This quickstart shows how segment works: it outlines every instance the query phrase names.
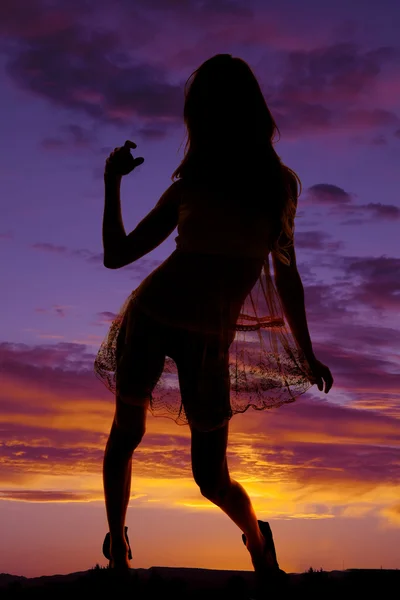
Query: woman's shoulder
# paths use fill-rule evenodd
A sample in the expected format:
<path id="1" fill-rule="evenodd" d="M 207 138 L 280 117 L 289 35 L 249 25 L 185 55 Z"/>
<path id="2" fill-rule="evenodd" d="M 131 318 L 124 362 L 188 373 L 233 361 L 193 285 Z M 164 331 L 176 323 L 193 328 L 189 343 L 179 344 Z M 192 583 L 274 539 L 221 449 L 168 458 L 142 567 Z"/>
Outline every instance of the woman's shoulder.
<path id="1" fill-rule="evenodd" d="M 162 195 L 158 203 L 160 205 L 174 205 L 179 206 L 182 200 L 183 190 L 184 189 L 182 180 L 179 179 L 172 182 Z"/>
<path id="2" fill-rule="evenodd" d="M 173 180 L 169 187 L 167 188 L 166 193 L 174 194 L 179 193 L 184 189 L 185 185 L 185 184 L 184 180 L 180 178 L 180 179 Z"/>

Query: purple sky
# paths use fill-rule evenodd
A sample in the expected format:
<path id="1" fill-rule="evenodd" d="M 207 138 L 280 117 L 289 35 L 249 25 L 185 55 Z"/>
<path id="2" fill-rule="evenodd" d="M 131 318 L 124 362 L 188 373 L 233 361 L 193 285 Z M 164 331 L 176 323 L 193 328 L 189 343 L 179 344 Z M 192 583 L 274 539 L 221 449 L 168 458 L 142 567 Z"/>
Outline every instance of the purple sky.
<path id="1" fill-rule="evenodd" d="M 113 415 L 113 398 L 93 374 L 93 360 L 112 318 L 133 288 L 175 248 L 174 234 L 151 254 L 122 270 L 110 271 L 102 266 L 103 167 L 108 154 L 127 139 L 134 140 L 145 163 L 122 181 L 122 208 L 126 231 L 130 232 L 158 201 L 183 154 L 183 84 L 191 72 L 214 53 L 227 52 L 245 59 L 255 72 L 282 135 L 275 148 L 284 162 L 298 173 L 303 183 L 296 225 L 298 267 L 304 283 L 309 327 L 317 356 L 330 367 L 336 383 L 327 397 L 314 387 L 292 405 L 264 414 L 250 412 L 232 419 L 231 473 L 247 484 L 261 518 L 275 525 L 283 569 L 297 571 L 307 568 L 378 567 L 400 567 L 399 441 L 400 395 L 400 170 L 400 48 L 398 41 L 400 6 L 393 0 L 319 2 L 286 0 L 275 3 L 216 0 L 134 1 L 16 0 L 0 5 L 0 102 L 2 107 L 0 165 L 1 332 L 0 343 L 0 499 L 1 555 L 7 545 L 8 558 L 0 560 L 0 572 L 35 575 L 82 570 L 101 561 L 101 545 L 106 528 L 101 476 L 102 455 Z M 139 539 L 134 566 L 168 565 L 250 569 L 250 563 L 235 525 L 202 498 L 190 476 L 188 430 L 166 420 L 149 417 L 148 433 L 139 451 L 128 519 L 132 540 Z M 23 557 L 31 535 L 39 540 L 41 557 L 28 565 Z M 188 527 L 187 545 L 173 542 L 178 524 Z M 83 526 L 90 529 L 78 552 Z M 210 555 L 210 539 L 218 555 Z M 56 525 L 58 540 L 51 539 Z"/>

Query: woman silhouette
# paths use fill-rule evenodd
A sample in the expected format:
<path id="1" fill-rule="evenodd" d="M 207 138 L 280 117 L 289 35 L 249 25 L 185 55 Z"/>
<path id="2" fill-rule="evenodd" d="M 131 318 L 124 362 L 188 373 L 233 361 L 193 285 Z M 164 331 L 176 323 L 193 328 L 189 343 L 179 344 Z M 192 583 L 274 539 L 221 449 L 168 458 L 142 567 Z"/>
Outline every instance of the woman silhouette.
<path id="1" fill-rule="evenodd" d="M 296 265 L 293 234 L 298 192 L 298 176 L 281 162 L 272 145 L 277 128 L 253 72 L 243 60 L 222 53 L 206 61 L 189 77 L 185 90 L 184 119 L 188 134 L 184 159 L 173 174 L 174 181 L 151 211 L 128 236 L 122 223 L 119 193 L 121 178 L 143 162 L 143 158 L 134 159 L 129 150 L 137 146 L 129 141 L 114 150 L 106 161 L 103 236 L 105 268 L 117 269 L 134 262 L 162 243 L 177 228 L 176 249 L 125 301 L 100 348 L 95 363 L 95 372 L 116 396 L 116 409 L 104 457 L 103 479 L 109 531 L 102 547 L 111 567 L 120 571 L 129 570 L 131 553 L 125 520 L 130 494 L 132 454 L 143 438 L 147 411 L 190 425 L 192 470 L 202 495 L 221 508 L 240 529 L 256 573 L 261 578 L 280 573 L 269 523 L 257 520 L 250 498 L 240 483 L 230 478 L 226 457 L 229 421 L 233 414 L 252 408 L 262 410 L 290 402 L 314 384 L 327 393 L 334 383 L 329 368 L 315 358 L 308 330 L 302 284 Z M 269 271 L 269 254 L 275 268 L 273 281 Z"/>

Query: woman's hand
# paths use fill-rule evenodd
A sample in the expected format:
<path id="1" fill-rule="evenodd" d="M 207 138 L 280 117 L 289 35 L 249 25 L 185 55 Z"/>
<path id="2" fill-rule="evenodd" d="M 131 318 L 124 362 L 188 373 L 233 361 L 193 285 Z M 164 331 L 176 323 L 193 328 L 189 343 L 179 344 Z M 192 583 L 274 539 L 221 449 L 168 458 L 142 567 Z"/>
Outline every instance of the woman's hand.
<path id="1" fill-rule="evenodd" d="M 106 160 L 104 175 L 120 176 L 127 175 L 144 162 L 144 158 L 142 157 L 134 158 L 129 151 L 137 147 L 135 143 L 127 139 L 124 146 L 115 148 Z"/>
<path id="2" fill-rule="evenodd" d="M 310 365 L 312 374 L 315 379 L 315 383 L 316 383 L 319 390 L 328 393 L 331 388 L 333 384 L 333 378 L 330 369 L 324 364 L 318 360 L 314 356 L 314 358 L 308 361 Z M 325 383 L 325 391 L 324 388 L 324 381 Z"/>

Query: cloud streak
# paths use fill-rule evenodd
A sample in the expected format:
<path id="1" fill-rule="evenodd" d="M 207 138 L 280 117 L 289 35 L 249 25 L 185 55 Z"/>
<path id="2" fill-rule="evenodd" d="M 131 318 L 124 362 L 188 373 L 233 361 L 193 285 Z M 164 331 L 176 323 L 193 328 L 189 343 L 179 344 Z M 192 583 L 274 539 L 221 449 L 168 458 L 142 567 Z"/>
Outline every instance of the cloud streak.
<path id="1" fill-rule="evenodd" d="M 357 204 L 354 202 L 358 195 L 349 192 L 333 184 L 323 183 L 311 185 L 305 192 L 305 203 L 309 202 L 316 206 L 327 207 L 332 215 L 340 215 L 340 217 L 349 217 L 342 224 L 348 224 L 353 223 L 355 218 L 360 225 L 364 223 L 389 220 L 391 221 L 400 219 L 400 209 L 397 205 L 378 203 Z"/>
<path id="2" fill-rule="evenodd" d="M 76 249 L 69 248 L 63 245 L 58 245 L 46 242 L 38 242 L 31 245 L 33 249 L 43 252 L 67 257 L 81 259 L 91 264 L 103 266 L 103 253 L 98 253 L 84 248 Z M 132 278 L 135 279 L 142 278 L 148 275 L 150 271 L 159 266 L 164 261 L 157 259 L 152 259 L 144 257 L 125 267 L 124 266 L 124 271 L 132 273 Z"/>
<path id="3" fill-rule="evenodd" d="M 95 3 L 86 2 L 77 16 L 77 4 L 59 1 L 52 9 L 43 11 L 44 3 L 37 0 L 29 5 L 24 1 L 24 11 L 13 9 L 3 10 L 4 24 L 0 32 L 6 41 L 7 73 L 16 84 L 49 101 L 55 106 L 91 117 L 94 121 L 125 128 L 134 121 L 141 136 L 151 140 L 161 139 L 170 131 L 182 126 L 183 100 L 183 85 L 190 72 L 211 55 L 221 51 L 221 42 L 227 46 L 246 44 L 259 56 L 254 61 L 256 71 L 280 128 L 289 135 L 342 134 L 380 129 L 391 129 L 396 136 L 400 121 L 398 115 L 383 106 L 371 106 L 368 101 L 372 91 L 378 99 L 383 72 L 398 60 L 399 49 L 389 46 L 364 49 L 353 42 L 305 47 L 299 36 L 296 49 L 289 47 L 293 40 L 293 32 L 285 32 L 268 9 L 259 9 L 256 20 L 254 10 L 243 3 L 222 2 L 176 2 L 168 5 L 135 3 L 135 7 L 123 3 L 114 8 L 112 19 L 105 8 L 97 12 Z M 86 147 L 90 142 L 90 136 L 74 124 L 69 131 L 74 147 Z M 62 149 L 66 142 L 59 138 L 47 138 L 41 142 L 45 149 Z M 190 39 L 180 35 L 181 49 L 176 47 L 177 23 L 181 31 L 191 27 Z M 260 52 L 260 45 L 268 36 L 268 61 Z M 160 52 L 151 52 L 156 27 Z M 164 29 L 161 36 L 158 30 L 159 10 L 163 13 Z M 271 57 L 280 69 L 270 71 Z"/>

